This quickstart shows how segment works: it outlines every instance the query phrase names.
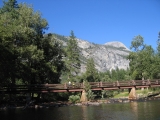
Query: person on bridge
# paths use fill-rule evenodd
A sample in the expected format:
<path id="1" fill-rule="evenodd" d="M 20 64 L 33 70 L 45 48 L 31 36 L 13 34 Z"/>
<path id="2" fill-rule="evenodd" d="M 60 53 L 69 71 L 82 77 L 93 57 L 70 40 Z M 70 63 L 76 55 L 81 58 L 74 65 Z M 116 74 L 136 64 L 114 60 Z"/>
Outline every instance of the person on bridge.
<path id="1" fill-rule="evenodd" d="M 72 83 L 73 89 L 75 86 L 75 82 Z"/>
<path id="2" fill-rule="evenodd" d="M 70 87 L 71 83 L 71 82 L 69 81 L 68 83 Z"/>

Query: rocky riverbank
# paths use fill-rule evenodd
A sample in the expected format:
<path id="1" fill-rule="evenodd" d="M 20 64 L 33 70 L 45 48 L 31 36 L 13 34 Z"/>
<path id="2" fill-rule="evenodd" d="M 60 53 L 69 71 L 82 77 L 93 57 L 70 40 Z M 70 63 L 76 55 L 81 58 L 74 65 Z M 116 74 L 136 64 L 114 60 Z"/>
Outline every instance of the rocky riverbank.
<path id="1" fill-rule="evenodd" d="M 124 98 L 120 98 L 114 99 L 116 98 L 105 99 L 101 99 L 93 101 L 82 102 L 76 103 L 74 104 L 67 101 L 62 101 L 50 102 L 38 103 L 34 103 L 34 101 L 31 101 L 31 102 L 27 104 L 23 104 L 13 103 L 0 104 L 0 110 L 11 109 L 19 108 L 23 110 L 27 109 L 28 108 L 36 108 L 34 109 L 43 108 L 58 107 L 72 106 L 76 105 L 79 106 L 83 105 L 88 106 L 94 105 L 107 104 L 122 103 L 137 102 L 145 102 L 155 100 L 160 100 L 160 97 L 153 97 L 149 98 L 145 98 L 133 99 Z"/>

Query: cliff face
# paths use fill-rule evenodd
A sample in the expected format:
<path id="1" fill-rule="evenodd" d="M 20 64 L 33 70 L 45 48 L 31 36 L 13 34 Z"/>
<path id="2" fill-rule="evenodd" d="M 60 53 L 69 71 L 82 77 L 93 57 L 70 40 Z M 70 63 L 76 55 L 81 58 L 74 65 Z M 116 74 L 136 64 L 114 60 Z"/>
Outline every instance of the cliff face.
<path id="1" fill-rule="evenodd" d="M 79 48 L 80 47 L 82 58 L 83 64 L 81 66 L 81 70 L 83 71 L 85 70 L 85 66 L 86 60 L 87 59 L 91 57 L 93 58 L 97 69 L 98 69 L 98 71 L 104 72 L 108 70 L 117 69 L 115 68 L 123 69 L 127 69 L 129 66 L 129 62 L 126 58 L 127 54 L 128 56 L 130 51 L 123 43 L 115 41 L 116 42 L 110 42 L 103 45 L 96 44 L 90 43 L 89 42 L 77 39 L 78 43 Z"/>
<path id="2" fill-rule="evenodd" d="M 101 72 L 105 72 L 105 71 L 114 69 L 118 68 L 121 69 L 125 69 L 129 68 L 129 60 L 126 59 L 126 56 L 128 56 L 130 52 L 130 51 L 123 43 L 116 41 L 106 43 L 103 45 L 91 43 L 87 41 L 79 39 L 77 39 L 77 42 L 80 50 L 81 60 L 82 61 L 81 68 L 81 72 L 85 72 L 86 68 L 86 62 L 88 58 L 93 58 L 95 63 L 96 69 Z M 62 41 L 64 46 L 66 46 L 66 41 L 67 37 L 66 36 L 65 40 L 60 40 Z"/>

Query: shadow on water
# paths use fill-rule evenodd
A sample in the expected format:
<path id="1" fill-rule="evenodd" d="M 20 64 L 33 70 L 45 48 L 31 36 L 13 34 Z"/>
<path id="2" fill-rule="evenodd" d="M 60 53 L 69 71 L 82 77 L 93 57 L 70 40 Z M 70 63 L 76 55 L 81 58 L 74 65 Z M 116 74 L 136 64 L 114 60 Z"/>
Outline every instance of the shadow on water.
<path id="1" fill-rule="evenodd" d="M 114 103 L 104 104 L 94 105 L 84 106 L 86 105 L 76 106 L 73 105 L 69 106 L 54 107 L 46 108 L 40 108 L 34 109 L 36 108 L 28 108 L 24 110 L 20 109 L 11 109 L 1 110 L 0 113 L 1 120 L 160 120 L 160 112 L 159 110 L 160 106 L 160 102 L 159 100 L 155 101 L 149 100 L 147 101 L 142 101 L 136 102 L 138 101 L 133 101 L 126 103 Z"/>

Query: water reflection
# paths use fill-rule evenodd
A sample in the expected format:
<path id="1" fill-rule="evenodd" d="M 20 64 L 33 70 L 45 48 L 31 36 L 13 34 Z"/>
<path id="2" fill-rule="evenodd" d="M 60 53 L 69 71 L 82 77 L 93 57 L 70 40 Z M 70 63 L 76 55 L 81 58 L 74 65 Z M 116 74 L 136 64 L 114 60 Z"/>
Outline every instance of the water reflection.
<path id="1" fill-rule="evenodd" d="M 135 119 L 139 118 L 138 117 L 138 103 L 136 102 L 132 102 L 131 101 L 130 106 L 135 116 Z"/>
<path id="2" fill-rule="evenodd" d="M 84 105 L 80 108 L 82 108 L 82 112 L 83 120 L 88 120 L 88 116 L 87 107 L 89 107 Z"/>
<path id="3" fill-rule="evenodd" d="M 26 110 L 18 109 L 4 110 L 0 111 L 0 119 L 3 120 L 160 120 L 160 112 L 159 110 L 160 106 L 160 102 L 158 101 L 150 101 L 148 102 L 136 102 L 126 103 L 106 104 L 102 104 L 98 106 L 77 106 L 57 107 L 53 108 L 31 109 L 24 109 Z"/>

